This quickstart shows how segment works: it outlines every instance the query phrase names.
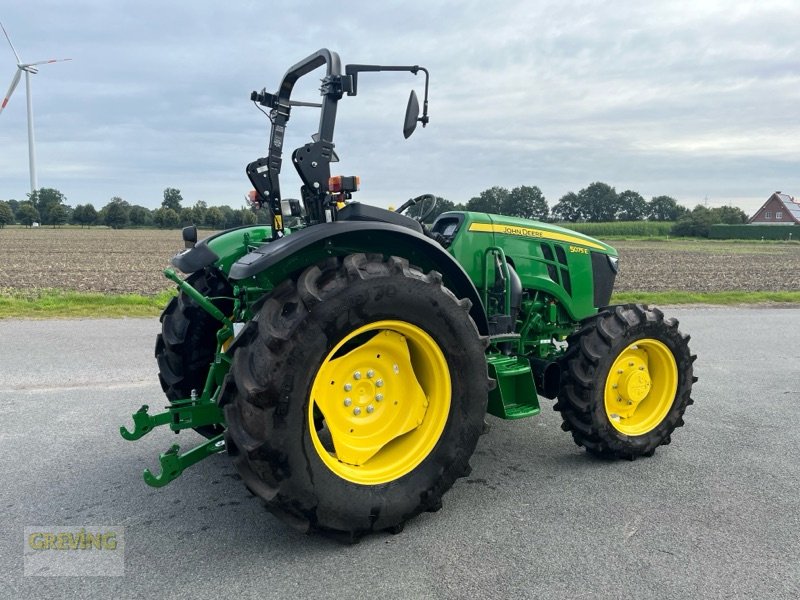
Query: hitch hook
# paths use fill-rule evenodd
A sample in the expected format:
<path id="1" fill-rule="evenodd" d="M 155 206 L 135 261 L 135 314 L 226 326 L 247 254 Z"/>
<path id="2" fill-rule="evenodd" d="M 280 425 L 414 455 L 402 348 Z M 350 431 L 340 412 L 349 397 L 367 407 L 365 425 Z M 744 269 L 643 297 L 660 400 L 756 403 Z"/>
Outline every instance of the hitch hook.
<path id="1" fill-rule="evenodd" d="M 145 483 L 152 487 L 163 487 L 181 475 L 185 469 L 204 459 L 225 449 L 224 434 L 219 434 L 202 444 L 183 454 L 179 454 L 180 446 L 174 443 L 166 452 L 160 454 L 159 459 L 161 470 L 160 475 L 155 475 L 148 469 L 144 469 L 143 476 Z"/>
<path id="2" fill-rule="evenodd" d="M 164 413 L 154 416 L 148 414 L 149 406 L 144 404 L 137 412 L 132 415 L 134 426 L 132 433 L 124 426 L 120 426 L 120 433 L 123 438 L 130 441 L 139 439 L 149 432 L 155 427 L 159 425 L 170 423 L 170 413 Z"/>

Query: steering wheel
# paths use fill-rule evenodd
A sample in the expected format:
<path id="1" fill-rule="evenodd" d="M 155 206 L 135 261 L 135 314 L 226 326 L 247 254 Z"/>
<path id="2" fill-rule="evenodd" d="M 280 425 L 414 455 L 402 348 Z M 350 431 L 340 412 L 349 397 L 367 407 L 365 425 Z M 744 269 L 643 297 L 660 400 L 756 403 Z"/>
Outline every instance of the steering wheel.
<path id="1" fill-rule="evenodd" d="M 396 211 L 398 213 L 402 213 L 421 202 L 422 204 L 418 215 L 413 217 L 412 218 L 421 223 L 434 211 L 438 203 L 437 198 L 431 194 L 423 194 L 423 195 L 410 199 L 401 205 Z"/>

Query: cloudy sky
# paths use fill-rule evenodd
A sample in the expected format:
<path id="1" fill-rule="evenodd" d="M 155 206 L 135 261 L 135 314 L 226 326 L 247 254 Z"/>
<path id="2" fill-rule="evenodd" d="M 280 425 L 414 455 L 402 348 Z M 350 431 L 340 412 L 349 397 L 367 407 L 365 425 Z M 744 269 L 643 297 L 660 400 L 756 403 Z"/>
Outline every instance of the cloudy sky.
<path id="1" fill-rule="evenodd" d="M 405 141 L 400 130 L 410 87 L 422 91 L 423 78 L 401 73 L 361 75 L 358 95 L 341 101 L 335 143 L 342 162 L 333 171 L 362 176 L 360 200 L 386 206 L 427 191 L 461 202 L 490 186 L 539 185 L 552 206 L 563 194 L 599 180 L 649 197 L 667 193 L 688 206 L 734 204 L 750 212 L 777 189 L 800 197 L 800 1 L 782 1 L 476 1 L 237 2 L 172 2 L 87 0 L 53 1 L 3 2 L 0 17 L 23 61 L 70 57 L 73 61 L 44 66 L 32 77 L 39 185 L 61 189 L 71 205 L 90 202 L 99 208 L 113 196 L 150 207 L 159 206 L 164 187 L 179 187 L 186 202 L 239 205 L 249 186 L 243 167 L 265 153 L 269 122 L 248 100 L 251 89 L 275 90 L 287 67 L 323 46 L 340 53 L 343 63 L 420 64 L 431 70 L 430 125 Z M 0 199 L 23 199 L 29 190 L 24 78 L 0 119 Z M 288 148 L 305 143 L 318 124 L 315 109 L 295 109 L 289 127 Z M 4 91 L 16 71 L 12 50 L 0 38 L 0 85 Z M 296 87 L 295 99 L 317 101 L 318 76 L 315 72 Z M 298 180 L 286 161 L 283 196 L 298 196 Z"/>

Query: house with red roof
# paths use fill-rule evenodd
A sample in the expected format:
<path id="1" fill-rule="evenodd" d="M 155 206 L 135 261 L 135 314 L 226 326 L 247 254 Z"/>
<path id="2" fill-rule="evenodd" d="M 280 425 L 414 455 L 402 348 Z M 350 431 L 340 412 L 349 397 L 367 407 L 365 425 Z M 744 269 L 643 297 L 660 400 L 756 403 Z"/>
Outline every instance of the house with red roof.
<path id="1" fill-rule="evenodd" d="M 800 225 L 800 202 L 793 197 L 776 190 L 767 200 L 755 214 L 749 219 L 748 223 L 755 224 L 788 225 Z"/>

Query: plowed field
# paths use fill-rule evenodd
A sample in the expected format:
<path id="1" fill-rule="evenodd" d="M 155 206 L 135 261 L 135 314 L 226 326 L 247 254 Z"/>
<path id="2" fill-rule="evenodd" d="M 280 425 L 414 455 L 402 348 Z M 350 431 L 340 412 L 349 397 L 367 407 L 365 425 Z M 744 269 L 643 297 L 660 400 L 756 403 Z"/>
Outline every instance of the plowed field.
<path id="1" fill-rule="evenodd" d="M 32 290 L 42 288 L 55 288 L 79 291 L 155 294 L 172 286 L 160 272 L 169 265 L 169 258 L 183 247 L 179 231 L 51 228 L 17 229 L 0 229 L 0 289 Z M 611 241 L 620 253 L 620 270 L 615 289 L 620 292 L 633 291 L 651 292 L 681 290 L 699 292 L 728 291 L 800 291 L 800 244 L 738 243 L 711 241 Z"/>
<path id="2" fill-rule="evenodd" d="M 615 287 L 617 292 L 634 291 L 655 292 L 676 290 L 698 292 L 745 291 L 800 291 L 800 244 L 780 244 L 759 242 L 693 241 L 665 241 L 625 241 L 609 242 L 618 250 L 620 257 L 620 268 Z"/>

